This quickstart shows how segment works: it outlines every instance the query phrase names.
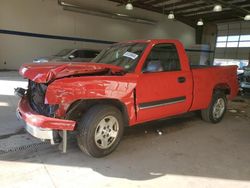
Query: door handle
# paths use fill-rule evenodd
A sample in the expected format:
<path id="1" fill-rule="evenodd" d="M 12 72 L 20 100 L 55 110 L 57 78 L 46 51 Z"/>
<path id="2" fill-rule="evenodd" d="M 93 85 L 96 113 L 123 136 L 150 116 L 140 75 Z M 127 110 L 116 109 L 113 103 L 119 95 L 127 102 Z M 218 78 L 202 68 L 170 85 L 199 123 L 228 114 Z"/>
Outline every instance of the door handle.
<path id="1" fill-rule="evenodd" d="M 180 83 L 184 83 L 186 80 L 186 78 L 184 77 L 178 77 L 178 82 Z"/>

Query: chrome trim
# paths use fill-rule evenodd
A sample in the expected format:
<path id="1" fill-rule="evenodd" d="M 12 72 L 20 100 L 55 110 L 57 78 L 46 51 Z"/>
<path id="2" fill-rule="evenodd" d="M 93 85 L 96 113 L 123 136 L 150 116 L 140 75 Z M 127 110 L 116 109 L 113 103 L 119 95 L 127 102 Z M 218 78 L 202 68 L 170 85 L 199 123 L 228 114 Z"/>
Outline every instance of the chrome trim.
<path id="1" fill-rule="evenodd" d="M 21 114 L 17 109 L 16 111 L 16 116 L 18 120 L 22 120 Z"/>
<path id="2" fill-rule="evenodd" d="M 139 107 L 140 110 L 151 108 L 164 106 L 172 104 L 181 103 L 179 102 L 183 102 L 186 100 L 184 99 L 180 100 L 171 102 L 168 102 L 160 104 L 154 105 L 143 107 Z"/>
<path id="3" fill-rule="evenodd" d="M 29 133 L 33 136 L 40 139 L 45 140 L 52 140 L 53 142 L 53 130 L 51 129 L 45 129 L 38 127 L 28 124 L 26 124 L 25 128 L 28 133 Z"/>

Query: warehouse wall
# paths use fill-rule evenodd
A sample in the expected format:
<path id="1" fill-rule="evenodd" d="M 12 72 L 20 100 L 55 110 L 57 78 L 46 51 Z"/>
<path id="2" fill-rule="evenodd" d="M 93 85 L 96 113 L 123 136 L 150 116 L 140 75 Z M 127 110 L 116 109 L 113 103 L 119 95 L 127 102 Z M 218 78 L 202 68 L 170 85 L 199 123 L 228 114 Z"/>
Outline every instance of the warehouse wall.
<path id="1" fill-rule="evenodd" d="M 156 25 L 148 25 L 107 18 L 66 11 L 62 9 L 62 7 L 57 4 L 57 0 L 1 0 L 0 13 L 0 30 L 6 30 L 28 32 L 38 34 L 57 35 L 61 36 L 78 37 L 90 39 L 110 41 L 119 41 L 135 39 L 164 38 L 176 38 L 182 41 L 187 47 L 195 42 L 195 33 L 194 29 L 178 21 L 169 21 L 163 15 L 146 11 L 139 9 L 135 9 L 136 15 L 134 16 L 141 16 L 159 21 Z M 96 48 L 101 49 L 108 45 L 107 44 L 87 42 L 80 42 L 32 37 L 0 33 L 0 69 L 17 69 L 21 64 L 32 61 L 33 58 L 41 56 L 46 56 L 54 54 L 60 50 L 65 48 L 80 47 Z M 90 3 L 98 5 L 107 5 L 110 7 L 117 7 L 110 2 L 105 0 L 94 0 L 90 1 L 86 0 L 80 0 L 86 4 Z M 118 9 L 124 11 L 124 7 L 118 7 Z"/>

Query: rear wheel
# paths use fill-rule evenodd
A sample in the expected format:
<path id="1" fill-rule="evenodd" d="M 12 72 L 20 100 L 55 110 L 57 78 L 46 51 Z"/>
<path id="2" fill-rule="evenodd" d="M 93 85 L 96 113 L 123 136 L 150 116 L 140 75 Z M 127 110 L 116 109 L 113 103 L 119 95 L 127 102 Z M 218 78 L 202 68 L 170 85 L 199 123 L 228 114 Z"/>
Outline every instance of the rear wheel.
<path id="1" fill-rule="evenodd" d="M 96 105 L 88 110 L 84 115 L 81 120 L 78 126 L 78 132 L 77 139 L 79 148 L 86 153 L 91 156 L 96 157 L 103 157 L 109 154 L 115 150 L 119 143 L 123 134 L 124 125 L 122 115 L 120 111 L 116 108 L 112 106 L 106 105 Z"/>
<path id="2" fill-rule="evenodd" d="M 223 92 L 219 91 L 216 91 L 213 96 L 212 100 L 208 108 L 204 110 L 201 110 L 201 113 L 202 119 L 208 122 L 217 123 L 221 121 L 226 111 L 227 107 L 227 101 L 226 96 Z"/>

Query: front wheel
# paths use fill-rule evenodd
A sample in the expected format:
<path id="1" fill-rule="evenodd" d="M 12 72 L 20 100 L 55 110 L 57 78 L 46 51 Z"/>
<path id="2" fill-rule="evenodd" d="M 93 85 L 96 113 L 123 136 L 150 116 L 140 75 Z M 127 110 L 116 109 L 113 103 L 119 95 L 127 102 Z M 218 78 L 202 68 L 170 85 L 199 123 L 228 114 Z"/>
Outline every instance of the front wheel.
<path id="1" fill-rule="evenodd" d="M 216 91 L 213 96 L 212 100 L 208 108 L 203 110 L 201 110 L 201 113 L 202 119 L 208 122 L 217 123 L 221 121 L 222 120 L 227 108 L 227 101 L 226 97 L 224 93 L 219 91 Z"/>
<path id="2" fill-rule="evenodd" d="M 124 125 L 122 115 L 120 111 L 116 108 L 112 106 L 106 105 L 96 105 L 89 109 L 84 115 L 81 120 L 78 126 L 78 132 L 77 139 L 79 148 L 86 153 L 91 156 L 96 157 L 103 157 L 109 154 L 115 150 L 119 143 L 123 134 Z"/>

